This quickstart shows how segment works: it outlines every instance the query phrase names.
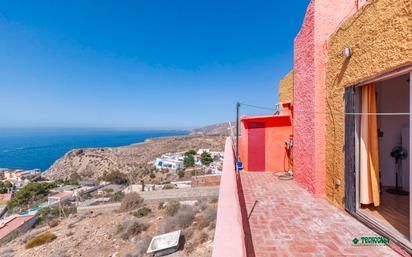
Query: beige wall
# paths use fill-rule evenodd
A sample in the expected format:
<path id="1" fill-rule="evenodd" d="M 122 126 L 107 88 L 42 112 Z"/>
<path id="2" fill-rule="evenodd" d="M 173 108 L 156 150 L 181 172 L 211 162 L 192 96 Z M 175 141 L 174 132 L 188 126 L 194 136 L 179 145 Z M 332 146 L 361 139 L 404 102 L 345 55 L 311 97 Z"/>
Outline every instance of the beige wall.
<path id="1" fill-rule="evenodd" d="M 278 99 L 279 97 L 279 102 L 293 102 L 293 81 L 294 73 L 292 69 L 279 83 L 279 92 Z"/>
<path id="2" fill-rule="evenodd" d="M 326 90 L 327 110 L 332 113 L 344 113 L 344 103 L 343 98 L 344 88 L 393 69 L 412 63 L 412 0 L 375 0 L 364 6 L 356 13 L 343 23 L 341 27 L 329 38 L 328 47 L 328 55 L 326 67 Z M 344 115 L 327 114 L 326 153 L 327 179 L 326 186 L 327 197 L 339 206 L 343 206 L 344 188 L 344 119 Z M 353 51 L 352 57 L 346 61 L 342 55 L 343 47 L 351 47 Z M 336 178 L 343 182 L 339 187 L 335 185 Z"/>

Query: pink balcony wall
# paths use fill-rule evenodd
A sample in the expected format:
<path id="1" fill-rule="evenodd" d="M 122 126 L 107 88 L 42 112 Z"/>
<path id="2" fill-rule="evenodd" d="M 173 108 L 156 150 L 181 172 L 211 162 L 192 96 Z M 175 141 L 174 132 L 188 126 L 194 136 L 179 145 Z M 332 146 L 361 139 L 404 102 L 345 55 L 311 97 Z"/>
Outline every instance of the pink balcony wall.
<path id="1" fill-rule="evenodd" d="M 225 146 L 223 169 L 220 186 L 218 206 L 216 227 L 215 232 L 212 257 L 234 256 L 239 257 L 246 257 L 246 247 L 241 208 L 239 199 L 237 179 L 235 168 L 235 160 L 232 143 L 230 138 L 227 138 Z"/>
<path id="2" fill-rule="evenodd" d="M 343 20 L 344 20 L 357 10 L 357 5 L 355 0 L 312 0 L 309 5 L 300 31 L 295 39 L 294 46 L 294 150 L 294 174 L 297 181 L 303 185 L 311 192 L 319 196 L 325 196 L 325 183 L 326 171 L 325 156 L 326 110 L 325 68 L 327 48 L 327 40 L 330 35 L 335 32 Z"/>

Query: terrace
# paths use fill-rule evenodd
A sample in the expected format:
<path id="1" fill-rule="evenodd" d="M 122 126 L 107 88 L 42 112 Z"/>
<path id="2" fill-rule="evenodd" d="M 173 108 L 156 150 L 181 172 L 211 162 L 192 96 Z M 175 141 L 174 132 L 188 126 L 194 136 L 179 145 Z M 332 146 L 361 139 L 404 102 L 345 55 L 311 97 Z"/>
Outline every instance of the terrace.
<path id="1" fill-rule="evenodd" d="M 357 245 L 352 241 L 356 238 L 361 241 L 361 237 L 373 237 L 378 235 L 343 210 L 334 206 L 325 199 L 315 197 L 293 180 L 288 181 L 280 180 L 271 172 L 242 172 L 238 175 L 235 170 L 233 146 L 231 141 L 228 137 L 226 144 L 224 165 L 221 183 L 213 255 L 214 257 L 225 256 L 250 256 L 255 257 L 278 256 L 397 256 L 396 252 L 386 245 L 364 246 Z"/>

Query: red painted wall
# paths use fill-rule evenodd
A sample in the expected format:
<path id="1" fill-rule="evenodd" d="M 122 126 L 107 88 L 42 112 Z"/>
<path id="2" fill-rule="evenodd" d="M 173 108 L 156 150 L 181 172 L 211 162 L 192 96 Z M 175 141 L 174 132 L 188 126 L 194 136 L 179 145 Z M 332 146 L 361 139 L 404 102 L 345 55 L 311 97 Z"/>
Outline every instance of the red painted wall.
<path id="1" fill-rule="evenodd" d="M 266 143 L 267 141 L 266 149 L 266 171 L 285 171 L 285 161 L 287 161 L 286 157 L 285 141 L 289 140 L 293 132 L 292 129 L 292 120 L 291 116 L 284 115 L 286 116 L 279 116 L 275 119 L 269 119 L 266 123 Z M 287 164 L 286 169 L 287 171 Z"/>
<path id="2" fill-rule="evenodd" d="M 317 195 L 322 196 L 325 194 L 325 184 L 326 170 L 325 157 L 326 109 L 325 67 L 327 47 L 327 39 L 339 26 L 341 22 L 356 11 L 356 0 L 312 0 L 308 7 L 305 18 L 300 31 L 295 39 L 294 46 L 294 126 L 293 130 L 294 136 L 294 176 L 297 181 L 303 185 L 310 191 Z"/>
<path id="3" fill-rule="evenodd" d="M 240 158 L 246 171 L 284 171 L 285 151 L 285 141 L 289 140 L 292 133 L 292 117 L 288 111 L 286 115 L 267 116 L 249 117 L 243 117 L 241 120 L 242 135 L 239 141 L 239 152 Z M 257 139 L 256 130 L 253 125 L 259 122 L 264 124 L 264 129 L 259 128 L 258 131 L 259 135 Z M 264 161 L 264 165 L 257 167 L 255 162 L 256 158 L 260 158 L 260 162 Z"/>

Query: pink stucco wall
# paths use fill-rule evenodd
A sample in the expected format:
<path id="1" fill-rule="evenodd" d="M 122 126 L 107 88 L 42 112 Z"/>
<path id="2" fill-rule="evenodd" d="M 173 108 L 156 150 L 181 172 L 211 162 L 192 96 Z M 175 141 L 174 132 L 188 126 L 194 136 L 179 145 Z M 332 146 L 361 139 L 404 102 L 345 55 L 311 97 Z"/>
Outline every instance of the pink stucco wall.
<path id="1" fill-rule="evenodd" d="M 295 39 L 294 46 L 294 109 L 295 113 L 294 122 L 294 173 L 296 180 L 316 195 L 321 196 L 325 195 L 325 185 L 326 169 L 325 160 L 326 106 L 325 70 L 326 56 L 327 51 L 326 44 L 328 38 L 339 26 L 343 21 L 357 10 L 356 4 L 356 0 L 312 0 L 309 4 L 303 24 L 300 31 Z"/>
<path id="2" fill-rule="evenodd" d="M 233 147 L 230 138 L 227 138 L 225 146 L 223 169 L 220 186 L 218 206 L 216 225 L 213 248 L 213 257 L 233 256 L 246 257 L 245 233 L 243 229 L 242 216 L 239 199 L 235 167 Z"/>

